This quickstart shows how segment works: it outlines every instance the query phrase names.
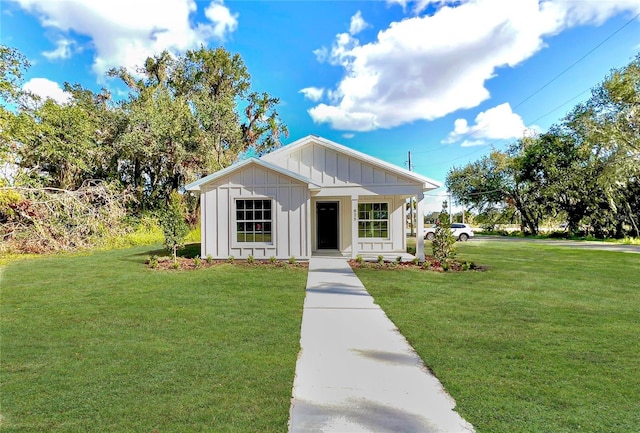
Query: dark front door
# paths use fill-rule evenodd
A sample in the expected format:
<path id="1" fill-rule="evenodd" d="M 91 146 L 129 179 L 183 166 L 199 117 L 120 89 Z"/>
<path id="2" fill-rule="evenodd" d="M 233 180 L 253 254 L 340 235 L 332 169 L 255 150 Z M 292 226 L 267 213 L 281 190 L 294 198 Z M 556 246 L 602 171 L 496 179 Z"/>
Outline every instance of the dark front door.
<path id="1" fill-rule="evenodd" d="M 338 249 L 338 202 L 320 202 L 316 204 L 317 238 L 317 249 Z"/>

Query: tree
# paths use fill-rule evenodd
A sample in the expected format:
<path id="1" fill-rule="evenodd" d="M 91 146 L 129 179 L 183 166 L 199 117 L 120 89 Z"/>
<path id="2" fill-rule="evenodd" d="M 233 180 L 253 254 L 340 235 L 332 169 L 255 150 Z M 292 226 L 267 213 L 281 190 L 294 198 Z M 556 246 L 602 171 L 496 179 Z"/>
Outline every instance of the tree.
<path id="1" fill-rule="evenodd" d="M 446 185 L 456 202 L 464 205 L 481 213 L 502 213 L 513 208 L 517 213 L 524 230 L 532 234 L 537 234 L 540 221 L 543 217 L 543 201 L 538 192 L 522 175 L 522 151 L 529 139 L 524 139 L 513 145 L 507 152 L 492 151 L 490 155 L 460 168 L 453 167 L 447 174 Z"/>
<path id="2" fill-rule="evenodd" d="M 596 236 L 602 237 L 609 236 L 621 237 L 630 232 L 640 235 L 638 229 L 640 214 L 635 193 L 640 181 L 640 54 L 630 64 L 622 68 L 612 70 L 602 83 L 593 90 L 591 98 L 585 103 L 578 106 L 566 119 L 565 123 L 591 150 L 588 165 L 592 170 L 592 175 L 599 192 L 590 207 L 587 219 Z"/>
<path id="3" fill-rule="evenodd" d="M 439 261 L 443 263 L 455 257 L 456 253 L 456 240 L 451 229 L 451 225 L 449 215 L 447 212 L 447 207 L 446 202 L 444 202 L 434 234 L 435 236 L 432 242 L 432 249 L 434 257 Z"/>
<path id="4" fill-rule="evenodd" d="M 120 78 L 130 89 L 130 99 L 121 106 L 127 114 L 128 122 L 116 145 L 120 150 L 121 179 L 135 189 L 141 207 L 153 209 L 166 203 L 170 194 L 184 184 L 230 165 L 245 153 L 261 154 L 279 146 L 279 136 L 287 132 L 275 109 L 278 100 L 265 93 L 251 92 L 249 74 L 240 56 L 231 54 L 222 48 L 213 50 L 202 48 L 174 57 L 166 51 L 147 60 L 141 72 L 145 78 L 137 79 L 123 68 L 111 70 L 108 75 Z"/>
<path id="5" fill-rule="evenodd" d="M 575 232 L 585 226 L 598 237 L 623 236 L 631 226 L 636 234 L 638 209 L 634 212 L 635 195 L 631 192 L 636 188 L 639 174 L 638 151 L 637 144 L 640 140 L 640 129 L 634 127 L 635 106 L 640 106 L 640 71 L 638 58 L 627 67 L 615 71 L 593 90 L 591 98 L 585 102 L 577 105 L 560 123 L 530 142 L 523 150 L 523 177 L 529 182 L 533 183 L 545 199 L 547 214 L 564 214 L 570 231 Z"/>
<path id="6" fill-rule="evenodd" d="M 16 102 L 19 98 L 22 92 L 22 85 L 24 74 L 30 66 L 30 63 L 25 56 L 16 49 L 5 45 L 0 44 L 0 98 L 7 103 Z"/>
<path id="7" fill-rule="evenodd" d="M 0 108 L 0 186 L 13 185 L 16 174 L 17 152 L 16 132 L 21 129 L 23 121 L 10 107 L 18 102 L 22 93 L 22 85 L 24 74 L 30 65 L 26 57 L 14 48 L 0 44 L 0 100 L 2 104 Z"/>
<path id="8" fill-rule="evenodd" d="M 95 128 L 84 109 L 74 104 L 60 105 L 48 98 L 36 111 L 32 113 L 34 118 L 29 131 L 21 139 L 22 144 L 19 151 L 21 157 L 20 164 L 26 167 L 37 167 L 39 171 L 47 174 L 47 186 L 65 189 L 73 189 L 78 188 L 86 177 L 85 174 L 91 171 L 95 149 L 94 133 Z"/>
<path id="9" fill-rule="evenodd" d="M 167 249 L 172 253 L 174 262 L 177 260 L 177 251 L 184 246 L 184 240 L 189 231 L 189 228 L 185 220 L 184 208 L 180 196 L 177 192 L 173 192 L 170 196 L 166 210 L 162 214 L 160 221 L 161 226 L 163 230 L 165 240 L 164 244 Z"/>

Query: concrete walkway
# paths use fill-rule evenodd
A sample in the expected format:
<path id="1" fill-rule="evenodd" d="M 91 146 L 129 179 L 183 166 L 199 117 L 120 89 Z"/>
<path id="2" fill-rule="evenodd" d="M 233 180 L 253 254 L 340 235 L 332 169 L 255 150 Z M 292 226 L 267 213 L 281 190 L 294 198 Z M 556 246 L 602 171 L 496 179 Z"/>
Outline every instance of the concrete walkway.
<path id="1" fill-rule="evenodd" d="M 315 432 L 402 432 L 425 433 L 448 432 L 467 433 L 475 430 L 453 410 L 455 403 L 435 377 L 429 373 L 418 356 L 365 289 L 344 258 L 314 257 L 310 261 L 301 332 L 301 353 L 297 363 L 289 425 L 290 433 Z"/>

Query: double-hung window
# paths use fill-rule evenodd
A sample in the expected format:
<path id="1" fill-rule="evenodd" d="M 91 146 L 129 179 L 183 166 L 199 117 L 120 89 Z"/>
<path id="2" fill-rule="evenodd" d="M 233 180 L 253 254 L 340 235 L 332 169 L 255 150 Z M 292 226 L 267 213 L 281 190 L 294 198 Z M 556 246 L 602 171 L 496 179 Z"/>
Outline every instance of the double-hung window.
<path id="1" fill-rule="evenodd" d="M 388 203 L 358 203 L 358 236 L 361 238 L 388 238 L 389 234 L 388 230 L 389 224 L 389 220 Z"/>
<path id="2" fill-rule="evenodd" d="M 236 238 L 237 242 L 261 242 L 272 243 L 272 199 L 235 199 L 236 211 Z"/>

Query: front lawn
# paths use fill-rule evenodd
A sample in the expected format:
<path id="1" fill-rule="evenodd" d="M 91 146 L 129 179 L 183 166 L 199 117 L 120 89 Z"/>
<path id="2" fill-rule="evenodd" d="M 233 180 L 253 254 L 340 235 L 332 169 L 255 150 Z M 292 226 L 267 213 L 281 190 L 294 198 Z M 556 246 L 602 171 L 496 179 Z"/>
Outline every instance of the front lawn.
<path id="1" fill-rule="evenodd" d="M 434 273 L 417 270 L 390 271 L 367 269 L 355 270 L 363 283 L 455 399 L 458 411 L 482 433 L 545 432 L 614 432 L 637 431 L 640 421 L 640 255 L 566 248 L 524 243 L 484 242 L 458 243 L 458 259 L 490 266 L 489 272 Z"/>
<path id="2" fill-rule="evenodd" d="M 299 339 L 307 269 L 222 265 L 194 271 L 162 271 L 150 269 L 143 264 L 150 253 L 148 246 L 134 249 L 94 253 L 90 255 L 43 258 L 13 262 L 0 271 L 1 302 L 0 313 L 2 352 L 0 369 L 2 402 L 0 430 L 8 432 L 161 432 L 279 432 L 286 431 Z"/>

